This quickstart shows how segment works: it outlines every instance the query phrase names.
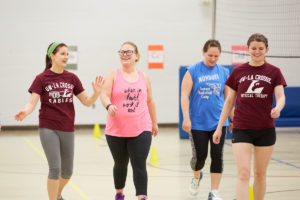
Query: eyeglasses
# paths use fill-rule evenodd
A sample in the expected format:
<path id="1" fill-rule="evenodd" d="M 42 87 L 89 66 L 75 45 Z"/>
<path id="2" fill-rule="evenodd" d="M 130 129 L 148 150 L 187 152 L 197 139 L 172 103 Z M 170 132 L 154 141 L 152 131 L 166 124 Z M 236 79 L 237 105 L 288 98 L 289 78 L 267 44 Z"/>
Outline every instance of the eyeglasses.
<path id="1" fill-rule="evenodd" d="M 121 50 L 123 51 L 118 51 L 119 55 L 124 56 L 125 54 L 129 56 L 130 56 L 134 53 L 136 53 L 132 50 L 129 50 L 125 51 Z"/>

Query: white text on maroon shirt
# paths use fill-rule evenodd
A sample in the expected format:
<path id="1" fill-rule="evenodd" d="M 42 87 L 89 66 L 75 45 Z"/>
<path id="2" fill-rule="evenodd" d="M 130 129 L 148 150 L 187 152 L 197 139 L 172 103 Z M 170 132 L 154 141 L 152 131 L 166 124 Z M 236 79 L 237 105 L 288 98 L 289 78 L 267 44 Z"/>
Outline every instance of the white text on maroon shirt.
<path id="1" fill-rule="evenodd" d="M 61 82 L 57 83 L 53 83 L 49 84 L 45 87 L 45 89 L 49 94 L 49 103 L 55 104 L 58 103 L 72 103 L 73 101 L 73 92 L 74 85 L 69 83 Z M 60 90 L 63 89 L 65 90 Z"/>

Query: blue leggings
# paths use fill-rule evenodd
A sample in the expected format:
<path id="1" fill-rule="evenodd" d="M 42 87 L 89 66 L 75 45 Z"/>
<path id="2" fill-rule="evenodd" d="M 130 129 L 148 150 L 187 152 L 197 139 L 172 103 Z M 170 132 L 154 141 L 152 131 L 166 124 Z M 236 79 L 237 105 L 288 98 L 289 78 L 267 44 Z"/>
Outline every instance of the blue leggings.
<path id="1" fill-rule="evenodd" d="M 114 165 L 113 172 L 115 188 L 118 189 L 124 189 L 127 175 L 127 167 L 130 159 L 131 164 L 133 169 L 133 177 L 134 183 L 136 190 L 136 195 L 147 195 L 147 185 L 148 179 L 146 167 L 146 161 L 150 148 L 151 144 L 152 136 L 150 131 L 143 131 L 139 136 L 135 137 L 117 137 L 106 135 L 107 142 L 108 144 L 114 160 Z"/>
<path id="2" fill-rule="evenodd" d="M 44 128 L 40 128 L 40 139 L 45 153 L 47 158 L 49 167 L 49 171 L 48 178 L 58 180 L 60 176 L 65 179 L 69 179 L 73 172 L 74 149 L 74 132 L 66 132 L 55 130 Z"/>

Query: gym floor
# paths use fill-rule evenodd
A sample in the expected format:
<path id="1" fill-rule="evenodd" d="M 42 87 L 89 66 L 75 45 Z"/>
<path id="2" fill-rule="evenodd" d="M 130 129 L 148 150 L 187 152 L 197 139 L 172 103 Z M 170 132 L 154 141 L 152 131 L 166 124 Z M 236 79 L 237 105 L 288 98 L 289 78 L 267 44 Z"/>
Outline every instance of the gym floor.
<path id="1" fill-rule="evenodd" d="M 46 159 L 40 141 L 37 129 L 9 130 L 4 129 L 0 134 L 0 200 L 35 200 L 48 199 L 46 188 L 46 184 L 48 169 Z M 190 197 L 188 190 L 192 174 L 189 164 L 191 153 L 190 141 L 186 139 L 179 139 L 178 127 L 161 127 L 159 130 L 159 135 L 153 139 L 152 144 L 147 163 L 149 180 L 148 181 L 148 194 L 149 200 L 186 200 L 193 199 L 206 200 L 210 189 L 210 181 L 209 170 L 210 158 L 208 157 L 204 170 L 204 176 L 201 182 L 201 186 L 200 192 L 197 198 Z M 77 128 L 75 134 L 75 149 L 74 172 L 70 182 L 66 187 L 63 193 L 63 197 L 67 200 L 113 200 L 115 194 L 112 173 L 113 161 L 106 142 L 103 129 L 101 129 L 101 138 L 97 140 L 93 137 L 93 128 Z M 279 128 L 277 131 L 277 140 L 274 152 L 268 170 L 266 200 L 289 200 L 300 199 L 300 128 Z M 224 148 L 224 172 L 219 191 L 224 200 L 232 200 L 235 196 L 236 172 L 236 168 L 231 145 L 231 140 L 227 139 Z M 136 200 L 133 182 L 131 166 L 129 166 L 125 191 L 126 200 Z M 154 164 L 156 155 L 158 159 L 158 164 Z M 250 182 L 253 183 L 253 175 Z"/>

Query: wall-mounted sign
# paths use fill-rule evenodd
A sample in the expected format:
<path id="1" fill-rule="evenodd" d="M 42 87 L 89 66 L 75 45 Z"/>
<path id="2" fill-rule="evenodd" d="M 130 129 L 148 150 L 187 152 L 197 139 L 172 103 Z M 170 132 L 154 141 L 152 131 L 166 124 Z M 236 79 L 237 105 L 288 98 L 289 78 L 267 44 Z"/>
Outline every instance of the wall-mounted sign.
<path id="1" fill-rule="evenodd" d="M 163 45 L 148 45 L 148 68 L 151 69 L 163 69 L 164 65 L 164 50 Z"/>
<path id="2" fill-rule="evenodd" d="M 78 57 L 77 46 L 68 46 L 69 56 L 68 62 L 66 66 L 66 69 L 75 69 L 76 71 L 78 62 Z"/>
<path id="3" fill-rule="evenodd" d="M 238 65 L 249 61 L 249 58 L 247 50 L 247 46 L 241 45 L 233 45 L 232 48 L 231 61 L 232 59 L 232 65 Z"/>

